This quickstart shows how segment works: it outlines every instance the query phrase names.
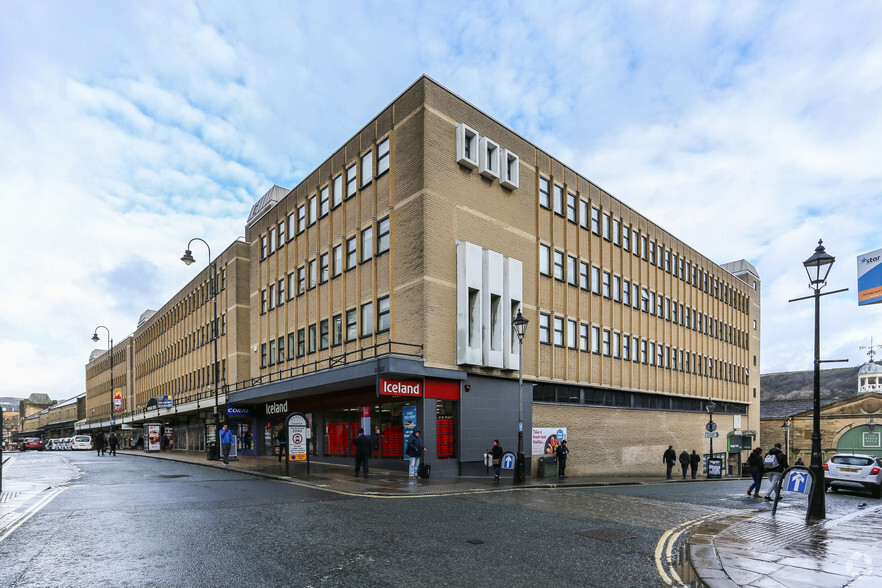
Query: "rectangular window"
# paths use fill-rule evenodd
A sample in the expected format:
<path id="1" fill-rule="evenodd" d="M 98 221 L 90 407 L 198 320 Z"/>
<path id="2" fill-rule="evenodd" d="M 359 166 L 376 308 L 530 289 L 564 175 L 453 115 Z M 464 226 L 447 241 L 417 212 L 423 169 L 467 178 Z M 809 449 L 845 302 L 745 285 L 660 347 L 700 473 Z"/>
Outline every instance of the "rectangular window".
<path id="1" fill-rule="evenodd" d="M 284 363 L 285 359 L 284 347 L 285 341 L 284 337 L 279 337 L 277 341 L 277 363 L 281 364 Z"/>
<path id="2" fill-rule="evenodd" d="M 390 244 L 390 220 L 388 216 L 379 220 L 377 224 L 378 233 L 377 246 L 377 253 L 379 254 L 389 250 Z"/>
<path id="3" fill-rule="evenodd" d="M 643 312 L 648 312 L 649 308 L 649 292 L 646 288 L 642 288 L 640 293 L 641 295 L 641 303 L 640 307 Z"/>
<path id="4" fill-rule="evenodd" d="M 553 254 L 554 266 L 554 278 L 563 282 L 564 278 L 564 253 L 561 251 L 555 250 Z"/>
<path id="5" fill-rule="evenodd" d="M 640 340 L 640 363 L 647 364 L 647 344 L 646 340 Z"/>
<path id="6" fill-rule="evenodd" d="M 297 294 L 299 295 L 303 294 L 306 290 L 306 270 L 305 266 L 300 266 L 297 271 L 298 278 L 297 289 Z"/>
<path id="7" fill-rule="evenodd" d="M 583 200 L 579 200 L 579 223 L 581 227 L 587 230 L 589 229 L 589 220 L 590 216 L 588 210 L 589 212 L 589 206 L 587 202 Z"/>
<path id="8" fill-rule="evenodd" d="M 279 222 L 278 233 L 278 248 L 281 249 L 284 245 L 285 241 L 286 231 L 285 227 L 287 222 L 284 219 Z"/>
<path id="9" fill-rule="evenodd" d="M 579 329 L 579 349 L 586 352 L 589 351 L 589 325 L 580 322 Z"/>
<path id="10" fill-rule="evenodd" d="M 313 196 L 308 199 L 308 225 L 313 225 L 317 220 L 317 200 L 316 196 Z"/>
<path id="11" fill-rule="evenodd" d="M 330 208 L 330 186 L 324 186 L 320 191 L 320 195 L 319 216 L 322 217 L 326 216 L 329 212 Z"/>
<path id="12" fill-rule="evenodd" d="M 621 237 L 621 222 L 617 219 L 613 219 L 612 229 L 612 240 L 615 245 L 619 246 Z"/>
<path id="13" fill-rule="evenodd" d="M 287 240 L 289 241 L 293 240 L 297 231 L 297 214 L 296 210 L 288 216 L 288 235 Z"/>
<path id="14" fill-rule="evenodd" d="M 353 308 L 346 311 L 346 341 L 354 341 L 357 337 L 357 310 Z"/>
<path id="15" fill-rule="evenodd" d="M 369 226 L 361 231 L 362 262 L 366 261 L 372 258 L 373 254 L 372 243 L 373 239 L 372 234 L 373 234 L 372 227 Z"/>
<path id="16" fill-rule="evenodd" d="M 332 275 L 335 277 L 341 274 L 343 270 L 342 245 L 336 245 L 333 249 L 333 260 Z"/>
<path id="17" fill-rule="evenodd" d="M 632 339 L 632 347 L 631 345 L 632 353 L 632 362 L 639 362 L 639 352 L 638 354 L 639 346 L 639 339 L 635 335 Z"/>
<path id="18" fill-rule="evenodd" d="M 277 284 L 277 305 L 282 306 L 285 301 L 285 278 L 279 280 Z"/>
<path id="19" fill-rule="evenodd" d="M 595 207 L 591 207 L 591 229 L 594 234 L 599 235 L 601 234 L 600 223 L 600 210 Z"/>
<path id="20" fill-rule="evenodd" d="M 540 274 L 546 275 L 550 275 L 550 249 L 547 245 L 541 244 L 539 246 L 539 268 Z"/>
<path id="21" fill-rule="evenodd" d="M 648 259 L 648 240 L 646 236 L 641 236 L 640 245 L 641 257 L 644 261 Z"/>
<path id="22" fill-rule="evenodd" d="M 338 314 L 333 317 L 332 326 L 332 345 L 335 346 L 341 345 L 343 340 L 343 318 L 342 314 Z"/>
<path id="23" fill-rule="evenodd" d="M 630 353 L 630 337 L 626 335 L 622 337 L 622 359 L 627 360 L 631 360 Z"/>
<path id="24" fill-rule="evenodd" d="M 357 264 L 357 238 L 354 236 L 347 240 L 347 261 L 346 270 L 354 268 Z"/>
<path id="25" fill-rule="evenodd" d="M 317 331 L 316 326 L 317 325 L 313 324 L 308 326 L 308 353 L 315 353 L 317 349 Z"/>
<path id="26" fill-rule="evenodd" d="M 601 271 L 598 267 L 592 266 L 592 292 L 599 295 L 601 292 L 601 286 L 600 271 Z"/>
<path id="27" fill-rule="evenodd" d="M 539 339 L 540 343 L 549 344 L 550 342 L 550 315 L 542 313 L 540 313 L 539 320 Z"/>
<path id="28" fill-rule="evenodd" d="M 596 354 L 600 354 L 600 327 L 596 326 L 591 326 L 592 340 L 592 352 Z"/>
<path id="29" fill-rule="evenodd" d="M 630 228 L 627 226 L 623 226 L 622 231 L 622 247 L 626 252 L 630 250 Z"/>
<path id="30" fill-rule="evenodd" d="M 577 348 L 578 341 L 577 338 L 576 321 L 568 319 L 567 324 L 567 346 L 573 349 Z"/>
<path id="31" fill-rule="evenodd" d="M 564 321 L 563 317 L 559 317 L 555 316 L 553 319 L 554 329 L 554 346 L 564 346 Z"/>
<path id="32" fill-rule="evenodd" d="M 329 277 L 329 253 L 323 253 L 320 257 L 320 283 L 328 282 Z"/>
<path id="33" fill-rule="evenodd" d="M 298 217 L 297 224 L 297 233 L 299 234 L 306 230 L 306 205 L 301 205 L 303 206 L 298 207 L 297 212 Z"/>
<path id="34" fill-rule="evenodd" d="M 377 175 L 378 177 L 387 171 L 390 166 L 390 141 L 388 137 L 379 143 L 377 147 Z"/>
<path id="35" fill-rule="evenodd" d="M 654 243 L 650 241 L 649 244 L 649 263 L 652 265 L 656 265 L 656 250 L 655 245 Z"/>
<path id="36" fill-rule="evenodd" d="M 602 220 L 603 222 L 602 229 L 602 234 L 603 238 L 607 240 L 611 240 L 611 218 L 609 214 L 603 212 L 603 216 Z"/>
<path id="37" fill-rule="evenodd" d="M 631 302 L 630 285 L 630 280 L 623 280 L 622 299 L 622 303 L 625 305 L 630 306 Z"/>
<path id="38" fill-rule="evenodd" d="M 553 206 L 554 204 L 554 212 L 562 217 L 564 214 L 564 197 L 563 188 L 555 184 L 553 187 L 554 197 Z"/>
<path id="39" fill-rule="evenodd" d="M 543 177 L 539 177 L 539 203 L 541 207 L 549 209 L 550 207 L 550 201 L 549 180 Z"/>
<path id="40" fill-rule="evenodd" d="M 262 342 L 261 347 L 261 368 L 266 368 L 267 366 L 267 344 Z"/>
<path id="41" fill-rule="evenodd" d="M 276 249 L 276 228 L 274 227 L 269 229 L 269 234 L 268 232 L 269 239 L 269 243 L 268 245 L 269 249 L 268 253 L 273 254 Z"/>
<path id="42" fill-rule="evenodd" d="M 322 350 L 329 348 L 329 323 L 328 319 L 323 319 L 325 320 L 320 321 L 319 336 L 319 349 Z"/>
<path id="43" fill-rule="evenodd" d="M 610 339 L 610 331 L 605 328 L 602 332 L 602 352 L 604 356 L 611 356 Z"/>
<path id="44" fill-rule="evenodd" d="M 361 337 L 370 336 L 373 332 L 373 302 L 369 302 L 361 305 Z"/>
<path id="45" fill-rule="evenodd" d="M 311 289 L 315 287 L 317 283 L 317 262 L 314 258 L 308 262 L 308 289 Z"/>
<path id="46" fill-rule="evenodd" d="M 287 276 L 288 280 L 288 294 L 289 300 L 294 297 L 297 291 L 296 273 L 293 272 Z"/>
<path id="47" fill-rule="evenodd" d="M 275 308 L 276 300 L 276 284 L 271 284 L 268 288 L 268 296 L 269 310 L 273 310 Z"/>
<path id="48" fill-rule="evenodd" d="M 357 164 L 352 164 L 346 171 L 347 180 L 346 191 L 346 199 L 353 197 L 356 193 L 357 185 Z"/>
<path id="49" fill-rule="evenodd" d="M 305 328 L 298 329 L 297 338 L 297 356 L 301 357 L 305 355 L 306 349 L 305 345 L 306 339 Z"/>
<path id="50" fill-rule="evenodd" d="M 578 273 L 577 268 L 578 260 L 574 257 L 568 255 L 567 280 L 569 284 L 573 285 L 577 285 Z"/>
<path id="51" fill-rule="evenodd" d="M 580 283 L 580 287 L 585 290 L 590 290 L 589 273 L 589 265 L 585 262 L 580 262 L 579 277 Z"/>
<path id="52" fill-rule="evenodd" d="M 265 290 L 261 290 L 261 314 L 265 314 L 267 311 L 267 291 L 264 289 Z"/>
<path id="53" fill-rule="evenodd" d="M 333 181 L 332 204 L 331 203 L 332 208 L 335 208 L 341 204 L 343 199 L 343 177 L 341 173 L 335 177 Z"/>
<path id="54" fill-rule="evenodd" d="M 292 361 L 295 357 L 296 343 L 296 337 L 293 332 L 288 334 L 288 340 L 287 359 Z"/>
<path id="55" fill-rule="evenodd" d="M 260 240 L 261 246 L 260 259 L 262 260 L 267 257 L 267 235 L 261 235 Z"/>
<path id="56" fill-rule="evenodd" d="M 621 302 L 621 278 L 618 276 L 613 276 L 613 283 L 612 292 L 613 300 L 617 302 Z"/>
<path id="57" fill-rule="evenodd" d="M 373 154 L 371 150 L 361 156 L 361 181 L 360 185 L 362 188 L 371 183 L 373 176 L 373 171 L 372 167 L 373 159 Z"/>
<path id="58" fill-rule="evenodd" d="M 602 277 L 603 281 L 602 286 L 602 295 L 606 298 L 611 298 L 611 276 L 609 272 L 604 271 Z"/>
<path id="59" fill-rule="evenodd" d="M 632 229 L 631 251 L 635 256 L 639 255 L 638 249 L 639 241 L 639 234 L 636 229 Z"/>
<path id="60" fill-rule="evenodd" d="M 390 300 L 389 296 L 385 296 L 377 299 L 377 332 L 389 331 L 390 325 Z"/>
<path id="61" fill-rule="evenodd" d="M 567 219 L 573 223 L 577 222 L 576 199 L 576 195 L 571 192 L 567 192 Z"/>
<path id="62" fill-rule="evenodd" d="M 671 271 L 671 264 L 670 251 L 666 250 L 664 252 L 664 268 L 666 272 L 670 273 Z"/>

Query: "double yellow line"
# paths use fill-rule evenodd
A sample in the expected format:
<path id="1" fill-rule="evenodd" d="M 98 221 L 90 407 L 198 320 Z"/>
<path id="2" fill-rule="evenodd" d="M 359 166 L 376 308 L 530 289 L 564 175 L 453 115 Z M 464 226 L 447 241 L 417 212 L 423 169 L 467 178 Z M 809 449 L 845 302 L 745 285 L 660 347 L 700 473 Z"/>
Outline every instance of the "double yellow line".
<path id="1" fill-rule="evenodd" d="M 721 516 L 724 513 L 712 513 L 702 517 L 682 523 L 664 533 L 657 544 L 655 551 L 655 560 L 657 569 L 665 584 L 672 586 L 680 586 L 686 583 L 684 581 L 674 569 L 673 554 L 674 546 L 681 536 L 702 524 L 707 520 Z"/>

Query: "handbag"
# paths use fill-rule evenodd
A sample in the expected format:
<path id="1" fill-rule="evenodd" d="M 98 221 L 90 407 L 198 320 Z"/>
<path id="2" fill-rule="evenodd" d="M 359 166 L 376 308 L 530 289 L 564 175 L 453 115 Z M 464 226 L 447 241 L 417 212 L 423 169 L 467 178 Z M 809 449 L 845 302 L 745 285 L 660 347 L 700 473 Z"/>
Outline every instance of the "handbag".
<path id="1" fill-rule="evenodd" d="M 501 464 L 500 463 L 501 460 L 497 458 L 493 458 L 495 459 L 492 459 L 492 464 L 493 466 L 497 466 Z"/>

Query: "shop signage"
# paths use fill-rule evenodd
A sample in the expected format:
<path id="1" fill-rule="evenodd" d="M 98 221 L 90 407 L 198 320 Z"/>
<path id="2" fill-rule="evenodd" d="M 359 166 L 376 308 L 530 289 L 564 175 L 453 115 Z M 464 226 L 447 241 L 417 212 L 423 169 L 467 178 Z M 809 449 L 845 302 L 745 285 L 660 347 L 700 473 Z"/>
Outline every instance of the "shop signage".
<path id="1" fill-rule="evenodd" d="M 287 400 L 283 402 L 274 402 L 265 404 L 265 411 L 266 415 L 279 414 L 286 414 L 288 411 L 288 402 Z"/>
<path id="2" fill-rule="evenodd" d="M 423 387 L 421 382 L 417 381 L 405 381 L 380 379 L 380 395 L 419 397 L 423 397 Z"/>
<path id="3" fill-rule="evenodd" d="M 254 413 L 250 407 L 239 407 L 227 405 L 227 414 L 230 416 L 250 416 Z"/>
<path id="4" fill-rule="evenodd" d="M 166 395 L 162 395 L 157 397 L 157 408 L 169 408 L 173 407 L 173 401 L 171 396 Z"/>

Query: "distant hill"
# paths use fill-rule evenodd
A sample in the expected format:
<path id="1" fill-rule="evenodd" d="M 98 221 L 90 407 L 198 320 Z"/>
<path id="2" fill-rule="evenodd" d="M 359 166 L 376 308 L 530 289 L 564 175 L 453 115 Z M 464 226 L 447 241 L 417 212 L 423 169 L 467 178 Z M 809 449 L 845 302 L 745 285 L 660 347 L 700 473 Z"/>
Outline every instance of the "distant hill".
<path id="1" fill-rule="evenodd" d="M 813 398 L 814 374 L 812 370 L 805 371 L 783 372 L 761 375 L 761 402 L 809 399 Z M 861 366 L 855 366 L 846 368 L 822 369 L 820 373 L 820 385 L 821 399 L 827 401 L 848 398 L 856 395 L 858 387 L 858 373 Z"/>
<path id="2" fill-rule="evenodd" d="M 17 412 L 19 409 L 21 398 L 11 397 L 0 397 L 0 404 L 3 404 L 4 411 Z"/>

